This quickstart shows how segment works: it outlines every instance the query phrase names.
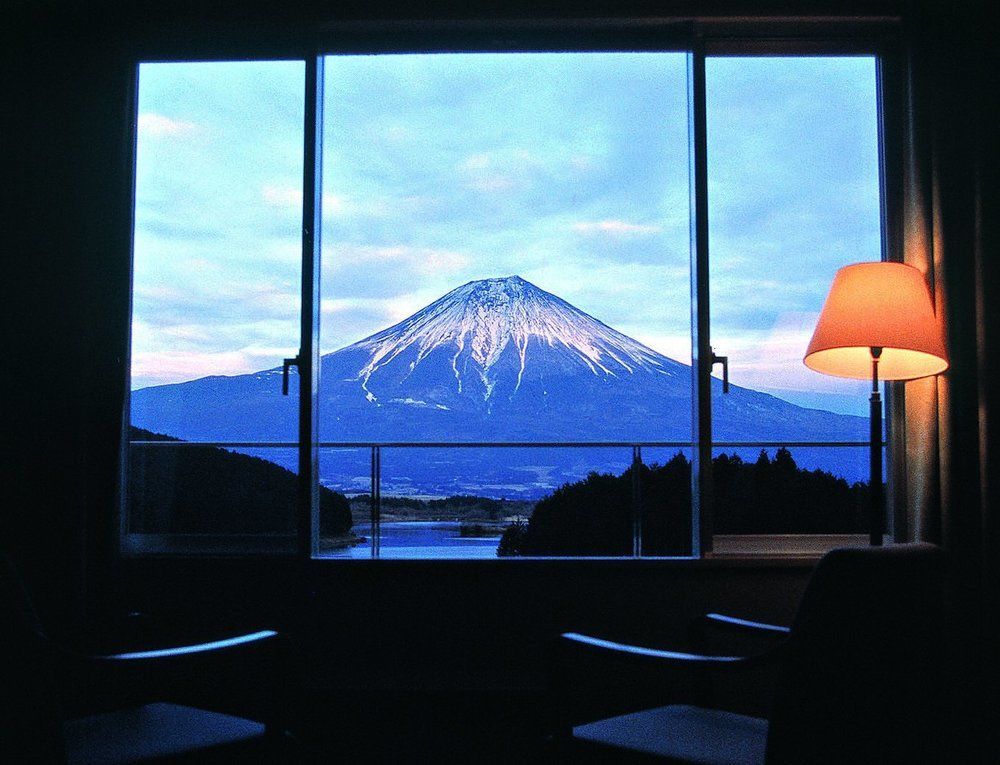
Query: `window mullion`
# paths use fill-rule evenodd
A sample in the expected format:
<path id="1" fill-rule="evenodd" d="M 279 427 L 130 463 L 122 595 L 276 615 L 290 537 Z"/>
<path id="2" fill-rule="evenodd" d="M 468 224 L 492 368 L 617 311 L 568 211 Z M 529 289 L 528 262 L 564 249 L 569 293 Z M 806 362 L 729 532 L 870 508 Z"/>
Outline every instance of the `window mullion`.
<path id="1" fill-rule="evenodd" d="M 306 58 L 303 163 L 302 251 L 301 290 L 301 342 L 298 359 L 299 383 L 299 433 L 298 438 L 299 514 L 297 551 L 302 559 L 309 559 L 315 556 L 318 549 L 319 503 L 318 414 L 319 364 L 319 334 L 322 171 L 322 147 L 324 60 L 320 55 Z"/>
<path id="2" fill-rule="evenodd" d="M 690 198 L 692 349 L 692 416 L 694 448 L 692 459 L 692 556 L 699 557 L 712 549 L 712 410 L 710 377 L 712 368 L 712 353 L 710 345 L 708 218 L 707 157 L 707 120 L 704 40 L 695 38 L 689 57 L 688 77 Z"/>

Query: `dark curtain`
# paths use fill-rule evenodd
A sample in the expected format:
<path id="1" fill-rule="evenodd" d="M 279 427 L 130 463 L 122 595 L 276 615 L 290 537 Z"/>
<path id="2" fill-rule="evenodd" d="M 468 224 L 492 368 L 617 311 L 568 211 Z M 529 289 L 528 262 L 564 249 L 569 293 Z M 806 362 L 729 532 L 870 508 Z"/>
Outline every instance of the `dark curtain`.
<path id="1" fill-rule="evenodd" d="M 985 3 L 947 4 L 916 0 L 907 5 L 903 31 L 903 65 L 906 103 L 903 147 L 903 256 L 928 275 L 945 329 L 951 365 L 945 375 L 905 384 L 905 483 L 896 490 L 895 509 L 906 517 L 902 529 L 908 538 L 942 544 L 950 554 L 950 670 L 954 678 L 957 746 L 969 746 L 970 761 L 976 761 L 973 740 L 990 726 L 985 715 L 995 714 L 998 592 L 997 491 L 997 325 L 1000 296 L 996 242 L 997 58 Z"/>

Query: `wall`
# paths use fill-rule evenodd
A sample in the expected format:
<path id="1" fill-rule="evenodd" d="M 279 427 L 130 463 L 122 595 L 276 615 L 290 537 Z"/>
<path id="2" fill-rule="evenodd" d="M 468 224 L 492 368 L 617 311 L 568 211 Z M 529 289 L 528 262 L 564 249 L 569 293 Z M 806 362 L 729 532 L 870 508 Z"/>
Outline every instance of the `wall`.
<path id="1" fill-rule="evenodd" d="M 548 636 L 569 628 L 674 644 L 687 617 L 706 608 L 787 621 L 808 572 L 805 566 L 640 563 L 318 563 L 303 575 L 290 561 L 180 560 L 119 561 L 115 547 L 118 467 L 129 316 L 130 127 L 131 67 L 136 55 L 288 54 L 330 21 L 415 15 L 401 3 L 264 2 L 172 3 L 137 2 L 111 15 L 96 7 L 14 0 L 3 31 L 3 232 L 5 367 L 0 545 L 20 560 L 50 626 L 69 637 L 83 637 L 84 629 L 132 609 L 149 612 L 164 633 L 184 637 L 270 623 L 289 628 L 298 636 L 317 682 L 340 688 L 457 688 L 538 689 L 541 677 L 540 650 Z M 975 374 L 980 412 L 965 395 L 962 422 L 980 432 L 961 436 L 981 443 L 983 485 L 969 488 L 969 497 L 980 491 L 983 513 L 964 527 L 973 544 L 996 550 L 996 429 L 988 418 L 1000 387 L 992 383 L 997 333 L 995 232 L 996 144 L 980 139 L 993 150 L 980 156 L 977 178 L 966 178 L 964 164 L 951 166 L 938 193 L 985 234 L 959 243 L 977 249 L 975 275 L 962 259 L 961 274 L 978 311 L 963 332 L 981 335 L 955 375 Z M 614 9 L 621 19 L 672 14 L 746 18 L 794 12 L 804 15 L 893 16 L 902 2 L 793 3 L 727 2 L 625 2 Z M 552 18 L 608 16 L 603 3 L 505 4 L 504 14 Z M 422 17 L 495 16 L 489 4 L 440 3 Z M 996 568 L 968 576 L 990 582 L 996 624 Z M 938 42 L 945 48 L 962 38 L 954 30 Z M 965 203 L 974 182 L 977 209 Z M 996 76 L 984 63 L 978 77 Z"/>
<path id="2" fill-rule="evenodd" d="M 16 0 L 6 28 L 4 100 L 4 269 L 11 273 L 4 328 L 10 330 L 8 390 L 5 400 L 4 510 L 0 538 L 26 571 L 50 624 L 71 634 L 93 617 L 124 605 L 110 596 L 126 573 L 143 574 L 120 566 L 115 545 L 119 464 L 128 341 L 131 196 L 131 91 L 134 60 L 155 55 L 268 55 L 293 52 L 333 22 L 364 18 L 494 16 L 492 6 L 439 3 L 417 14 L 402 3 L 338 4 L 299 1 L 278 6 L 258 0 L 214 4 L 138 2 L 109 15 L 90 4 L 34 3 Z M 672 3 L 633 2 L 616 6 L 621 20 L 662 14 L 740 16 L 752 7 L 757 14 L 782 13 L 783 3 Z M 608 16 L 601 3 L 505 6 L 504 14 L 540 19 Z M 869 2 L 851 10 L 861 15 L 884 16 L 895 10 L 895 2 Z M 428 592 L 449 591 L 457 575 L 444 566 L 440 585 L 428 584 Z M 377 584 L 388 568 L 364 568 L 374 579 L 351 584 L 386 590 Z M 469 603 L 491 601 L 467 588 Z M 490 580 L 472 579 L 484 587 L 499 586 Z M 346 606 L 360 611 L 362 599 Z"/>

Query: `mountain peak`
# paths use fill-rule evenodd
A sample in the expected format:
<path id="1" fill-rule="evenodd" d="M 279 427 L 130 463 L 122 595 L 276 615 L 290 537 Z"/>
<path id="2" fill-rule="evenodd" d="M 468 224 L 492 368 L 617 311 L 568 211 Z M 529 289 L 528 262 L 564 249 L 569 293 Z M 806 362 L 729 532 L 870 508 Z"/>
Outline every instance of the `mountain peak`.
<path id="1" fill-rule="evenodd" d="M 479 301 L 495 299 L 519 300 L 531 296 L 552 296 L 516 274 L 511 276 L 482 279 L 469 282 L 453 290 L 442 298 L 446 298 L 450 295 L 460 296 L 465 299 Z"/>
<path id="2" fill-rule="evenodd" d="M 493 277 L 469 282 L 464 286 L 481 285 L 498 285 L 504 287 L 519 287 L 525 285 L 532 288 L 539 289 L 518 275 L 511 275 L 504 277 Z"/>
<path id="3" fill-rule="evenodd" d="M 676 363 L 606 325 L 563 300 L 517 275 L 472 281 L 454 289 L 400 323 L 367 338 L 351 346 L 368 352 L 368 361 L 359 371 L 358 376 L 367 395 L 374 395 L 367 384 L 380 369 L 405 363 L 411 373 L 434 351 L 448 355 L 456 386 L 461 392 L 463 374 L 473 373 L 479 380 L 486 400 L 492 395 L 497 379 L 496 367 L 501 358 L 511 358 L 516 370 L 513 393 L 519 388 L 530 356 L 555 353 L 566 359 L 566 363 L 580 367 L 598 377 L 629 375 L 640 369 L 648 372 L 669 374 L 666 368 Z"/>

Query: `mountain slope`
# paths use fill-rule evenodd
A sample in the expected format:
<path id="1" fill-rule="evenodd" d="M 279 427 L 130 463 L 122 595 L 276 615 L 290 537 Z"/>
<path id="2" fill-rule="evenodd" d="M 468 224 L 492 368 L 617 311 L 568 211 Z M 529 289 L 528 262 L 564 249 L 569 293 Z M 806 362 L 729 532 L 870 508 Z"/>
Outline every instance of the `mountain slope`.
<path id="1" fill-rule="evenodd" d="M 691 441 L 691 368 L 654 351 L 520 277 L 474 281 L 458 287 L 400 323 L 321 358 L 320 440 L 342 442 L 498 442 Z M 185 383 L 143 389 L 132 393 L 132 424 L 187 439 L 230 440 L 296 440 L 297 400 L 280 394 L 280 367 L 248 375 L 204 378 Z M 714 438 L 721 441 L 792 440 L 865 440 L 867 420 L 793 405 L 770 395 L 732 385 L 727 395 L 714 380 Z"/>
<path id="2" fill-rule="evenodd" d="M 507 440 L 512 441 L 689 440 L 691 432 L 691 368 L 645 346 L 517 276 L 471 282 L 452 291 L 399 324 L 324 357 L 322 367 L 323 437 L 332 440 Z M 863 420 L 798 407 L 771 396 L 734 385 L 727 396 L 717 391 L 715 434 L 723 440 L 864 438 Z"/>
<path id="3" fill-rule="evenodd" d="M 263 458 L 212 447 L 165 448 L 147 445 L 130 448 L 129 465 L 130 530 L 140 533 L 204 534 L 295 534 L 297 525 L 297 478 L 293 473 Z M 320 532 L 327 536 L 345 535 L 353 525 L 350 508 L 344 495 L 320 487 Z M 133 427 L 130 431 L 130 439 L 151 442 L 177 441 L 172 438 Z"/>
<path id="4" fill-rule="evenodd" d="M 404 321 L 351 346 L 369 354 L 359 374 L 364 391 L 378 398 L 372 389 L 382 384 L 390 396 L 394 385 L 403 385 L 431 355 L 445 354 L 452 377 L 439 381 L 453 402 L 458 397 L 468 398 L 473 406 L 484 403 L 487 411 L 500 399 L 512 400 L 521 390 L 521 386 L 540 372 L 535 360 L 544 355 L 544 364 L 557 367 L 564 376 L 588 372 L 596 378 L 616 378 L 626 375 L 679 375 L 683 366 L 659 354 L 517 276 L 471 282 L 452 291 Z M 427 364 L 439 372 L 442 365 Z"/>

